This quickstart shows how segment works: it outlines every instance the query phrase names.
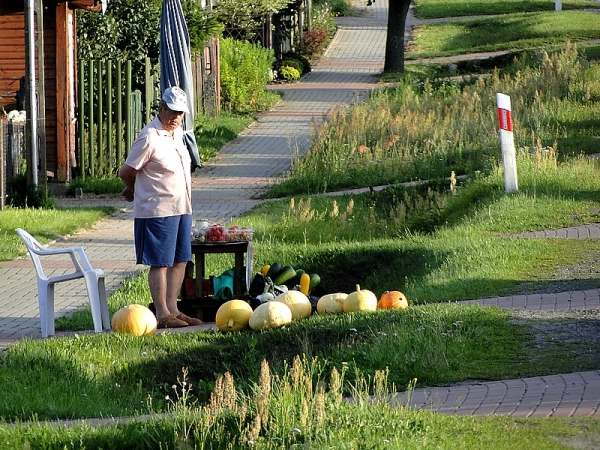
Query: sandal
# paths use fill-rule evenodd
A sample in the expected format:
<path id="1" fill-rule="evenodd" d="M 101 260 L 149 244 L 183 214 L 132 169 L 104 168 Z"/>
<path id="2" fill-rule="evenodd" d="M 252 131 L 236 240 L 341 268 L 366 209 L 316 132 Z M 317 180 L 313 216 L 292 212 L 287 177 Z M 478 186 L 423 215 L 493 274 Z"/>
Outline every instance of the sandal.
<path id="1" fill-rule="evenodd" d="M 190 317 L 180 312 L 175 318 L 179 320 L 183 321 L 188 325 L 199 325 L 203 323 L 200 319 Z"/>
<path id="2" fill-rule="evenodd" d="M 188 326 L 187 322 L 176 317 L 172 314 L 167 315 L 169 316 L 157 321 L 157 329 L 172 328 L 179 328 Z"/>

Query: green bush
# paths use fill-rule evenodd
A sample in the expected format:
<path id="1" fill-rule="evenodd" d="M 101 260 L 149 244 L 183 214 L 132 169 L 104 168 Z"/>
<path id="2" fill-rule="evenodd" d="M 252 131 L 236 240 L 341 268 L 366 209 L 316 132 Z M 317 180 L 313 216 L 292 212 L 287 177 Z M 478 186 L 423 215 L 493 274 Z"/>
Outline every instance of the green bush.
<path id="1" fill-rule="evenodd" d="M 314 5 L 312 12 L 312 29 L 324 29 L 332 34 L 336 32 L 335 17 L 338 15 L 342 15 L 330 6 L 328 2 L 319 3 Z"/>
<path id="2" fill-rule="evenodd" d="M 80 189 L 85 193 L 92 193 L 97 195 L 114 194 L 118 194 L 122 191 L 124 186 L 120 178 L 114 176 L 96 177 L 76 178 L 71 181 L 67 187 L 66 191 L 67 195 L 75 195 L 76 190 Z"/>
<path id="3" fill-rule="evenodd" d="M 232 111 L 243 112 L 255 111 L 259 109 L 261 98 L 270 79 L 271 68 L 275 62 L 275 58 L 273 50 L 266 49 L 257 44 L 225 38 L 221 41 L 220 50 L 220 66 L 221 91 L 223 106 Z"/>
<path id="4" fill-rule="evenodd" d="M 300 78 L 300 70 L 299 72 L 296 68 L 289 66 L 284 66 L 279 69 L 279 70 L 278 74 L 280 79 L 287 81 L 298 81 Z"/>
<path id="5" fill-rule="evenodd" d="M 308 74 L 311 70 L 311 61 L 306 55 L 294 52 L 288 52 L 283 55 L 283 61 L 280 66 L 286 65 L 290 65 L 282 63 L 290 59 L 300 61 L 302 64 L 302 68 L 301 75 Z"/>
<path id="6" fill-rule="evenodd" d="M 336 16 L 343 16 L 347 14 L 351 6 L 349 2 L 345 0 L 327 0 L 326 4 L 327 3 Z"/>
<path id="7" fill-rule="evenodd" d="M 295 58 L 289 57 L 283 59 L 280 65 L 282 67 L 292 67 L 298 70 L 300 74 L 306 73 L 304 71 L 304 66 L 303 62 Z"/>
<path id="8" fill-rule="evenodd" d="M 36 208 L 54 208 L 54 201 L 52 197 L 48 197 L 44 190 L 40 186 L 36 186 L 28 182 L 26 176 L 22 174 L 19 174 L 8 180 L 7 187 L 8 202 L 11 206 L 21 208 L 27 207 Z"/>

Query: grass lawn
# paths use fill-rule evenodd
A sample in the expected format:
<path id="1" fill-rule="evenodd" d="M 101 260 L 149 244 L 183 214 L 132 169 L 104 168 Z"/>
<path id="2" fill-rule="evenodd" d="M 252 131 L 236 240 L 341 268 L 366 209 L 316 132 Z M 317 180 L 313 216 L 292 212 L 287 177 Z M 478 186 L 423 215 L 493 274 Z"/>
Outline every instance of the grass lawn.
<path id="1" fill-rule="evenodd" d="M 33 235 L 42 243 L 48 242 L 62 236 L 74 233 L 85 228 L 89 228 L 92 224 L 105 217 L 112 212 L 112 208 L 90 209 L 71 209 L 68 213 L 60 209 L 48 209 L 14 208 L 8 207 L 0 212 L 0 261 L 6 261 L 11 260 L 26 253 L 26 248 L 14 230 L 19 227 L 25 229 Z"/>
<path id="2" fill-rule="evenodd" d="M 0 448 L 206 448 L 457 449 L 523 449 L 596 448 L 600 439 L 600 420 L 593 418 L 524 419 L 509 417 L 459 417 L 388 406 L 387 393 L 451 383 L 505 379 L 600 369 L 599 341 L 592 336 L 583 343 L 548 332 L 565 319 L 518 319 L 508 310 L 455 304 L 450 301 L 508 294 L 594 288 L 600 284 L 600 241 L 579 239 L 522 239 L 513 234 L 600 222 L 598 160 L 585 156 L 597 150 L 600 67 L 580 58 L 579 49 L 569 46 L 558 52 L 543 52 L 537 60 L 525 59 L 486 78 L 456 81 L 408 75 L 397 85 L 348 110 L 337 110 L 315 132 L 307 156 L 295 162 L 287 178 L 271 190 L 271 200 L 235 221 L 254 229 L 255 267 L 277 262 L 320 275 L 322 282 L 312 293 L 315 298 L 327 292 L 351 292 L 357 284 L 379 296 L 386 290 L 401 290 L 409 298 L 410 308 L 312 316 L 268 331 L 167 333 L 138 337 L 119 333 L 79 334 L 47 340 L 22 340 L 3 353 L 0 364 Z M 503 170 L 497 139 L 497 115 L 493 95 L 500 91 L 512 95 L 519 192 L 504 193 Z M 150 302 L 144 273 L 139 279 L 129 280 L 109 300 L 112 313 L 125 304 Z M 78 422 L 63 428 L 43 421 L 131 415 L 135 420 L 107 427 Z M 90 310 L 82 310 L 56 324 L 63 330 L 91 328 Z M 328 191 L 385 184 L 387 189 L 352 195 L 324 195 Z M 40 233 L 57 219 L 32 213 L 31 228 Z M 226 260 L 209 260 L 208 272 L 217 274 L 228 268 Z M 430 52 L 439 52 L 450 35 L 440 34 Z M 538 11 L 541 23 L 551 24 L 551 19 Z M 24 218 L 3 225 L 9 231 Z M 510 14 L 506 20 L 533 20 Z M 402 182 L 422 180 L 421 184 L 406 186 Z M 466 41 L 443 51 L 457 51 Z M 566 11 L 562 18 L 582 13 Z"/>
<path id="3" fill-rule="evenodd" d="M 422 19 L 445 18 L 464 16 L 489 15 L 510 14 L 524 12 L 534 13 L 541 12 L 554 12 L 555 8 L 555 2 L 550 0 L 507 0 L 500 2 L 492 0 L 450 0 L 446 1 L 432 0 L 415 0 L 415 12 L 417 17 Z M 567 0 L 562 2 L 562 11 L 577 9 L 598 8 L 598 3 L 592 0 Z"/>
<path id="4" fill-rule="evenodd" d="M 562 44 L 568 40 L 575 42 L 596 39 L 600 36 L 600 23 L 597 12 L 565 11 L 559 14 L 552 12 L 532 14 L 525 13 L 496 15 L 487 17 L 457 19 L 448 22 L 425 24 L 415 28 L 414 37 L 409 44 L 407 51 L 407 59 L 415 59 L 457 55 L 461 54 L 544 47 Z"/>

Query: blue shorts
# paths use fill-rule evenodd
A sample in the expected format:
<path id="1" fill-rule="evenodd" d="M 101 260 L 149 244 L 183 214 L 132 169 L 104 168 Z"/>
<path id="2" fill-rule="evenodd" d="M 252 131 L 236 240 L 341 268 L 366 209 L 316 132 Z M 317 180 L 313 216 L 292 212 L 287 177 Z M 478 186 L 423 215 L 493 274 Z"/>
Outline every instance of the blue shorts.
<path id="1" fill-rule="evenodd" d="M 153 267 L 171 267 L 176 263 L 191 261 L 191 235 L 192 215 L 181 215 L 158 218 L 135 218 L 134 223 L 135 246 L 137 264 L 142 264 Z"/>

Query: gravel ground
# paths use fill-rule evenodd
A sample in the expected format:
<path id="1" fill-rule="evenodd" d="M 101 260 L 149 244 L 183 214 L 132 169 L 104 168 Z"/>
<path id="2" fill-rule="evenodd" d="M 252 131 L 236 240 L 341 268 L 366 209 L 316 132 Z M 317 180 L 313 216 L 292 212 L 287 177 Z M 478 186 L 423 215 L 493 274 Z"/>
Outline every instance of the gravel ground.
<path id="1" fill-rule="evenodd" d="M 600 308 L 589 310 L 562 310 L 558 311 L 514 310 L 515 322 L 530 327 L 535 337 L 536 345 L 532 352 L 532 360 L 536 360 L 536 354 L 556 352 L 557 358 L 568 358 L 573 361 L 574 371 L 579 367 L 589 370 L 600 369 Z M 548 282 L 543 288 L 535 288 L 529 289 L 525 285 L 522 293 L 527 294 L 555 293 L 571 290 L 582 290 L 598 287 L 600 283 L 600 254 L 596 254 L 574 266 L 557 268 L 552 281 Z"/>
<path id="2" fill-rule="evenodd" d="M 522 310 L 514 311 L 515 322 L 526 327 L 532 331 L 535 342 L 534 346 L 529 348 L 530 353 L 530 364 L 543 359 L 548 363 L 554 360 L 562 372 L 565 368 L 570 372 L 596 370 L 600 368 L 600 309 L 591 310 L 545 311 L 532 311 Z"/>
<path id="3" fill-rule="evenodd" d="M 519 310 L 514 312 L 516 323 L 524 326 L 532 332 L 535 344 L 528 348 L 529 362 L 537 362 L 545 366 L 554 367 L 560 372 L 576 372 L 600 369 L 600 309 L 593 310 L 547 311 L 535 311 Z"/>

